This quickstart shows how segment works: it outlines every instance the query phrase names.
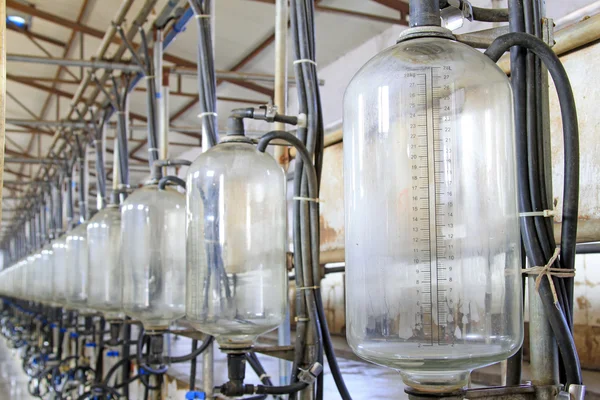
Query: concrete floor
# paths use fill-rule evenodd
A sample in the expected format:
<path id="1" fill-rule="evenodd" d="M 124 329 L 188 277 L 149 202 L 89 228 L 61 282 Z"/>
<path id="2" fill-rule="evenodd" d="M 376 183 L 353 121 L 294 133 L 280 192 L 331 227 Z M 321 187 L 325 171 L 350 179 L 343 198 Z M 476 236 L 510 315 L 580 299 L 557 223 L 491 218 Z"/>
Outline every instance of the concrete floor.
<path id="1" fill-rule="evenodd" d="M 34 399 L 35 397 L 29 395 L 27 387 L 28 379 L 27 375 L 22 370 L 20 359 L 16 350 L 8 348 L 5 340 L 0 339 L 0 399 L 17 400 Z"/>
<path id="2" fill-rule="evenodd" d="M 348 388 L 354 399 L 378 399 L 382 400 L 405 399 L 404 387 L 399 375 L 395 371 L 369 364 L 356 358 L 346 344 L 344 338 L 333 337 L 334 346 L 338 355 L 338 360 Z M 34 399 L 28 393 L 27 388 L 28 378 L 22 370 L 19 357 L 15 350 L 7 348 L 5 340 L 0 340 L 0 400 L 15 400 Z M 586 400 L 600 400 L 600 372 L 592 371 L 584 371 L 584 378 L 587 388 Z M 500 370 L 499 365 L 497 364 L 474 372 L 473 378 L 478 384 L 487 383 L 493 386 L 499 378 Z M 227 374 L 225 357 L 217 348 L 215 358 L 215 384 L 219 385 L 226 381 Z M 278 385 L 278 360 L 264 355 L 259 355 L 261 362 L 274 383 Z M 172 364 L 169 370 L 170 375 L 184 382 L 189 382 L 190 363 Z M 326 364 L 325 369 L 325 391 L 324 398 L 328 400 L 336 400 L 340 399 L 330 372 Z M 191 347 L 191 341 L 187 338 L 181 337 L 171 342 L 171 354 L 176 355 L 188 354 Z M 247 371 L 247 383 L 260 383 L 255 373 L 248 366 Z M 197 385 L 202 387 L 202 363 L 201 358 L 198 362 Z M 529 378 L 529 365 L 525 363 L 523 374 L 524 379 Z M 262 339 L 267 343 L 272 343 L 273 338 Z"/>

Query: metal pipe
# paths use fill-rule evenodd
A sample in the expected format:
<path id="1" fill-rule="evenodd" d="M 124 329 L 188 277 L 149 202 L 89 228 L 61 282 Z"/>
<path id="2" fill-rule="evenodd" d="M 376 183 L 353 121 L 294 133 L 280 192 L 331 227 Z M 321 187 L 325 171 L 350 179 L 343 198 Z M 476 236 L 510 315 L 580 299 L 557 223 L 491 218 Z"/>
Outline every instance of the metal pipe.
<path id="1" fill-rule="evenodd" d="M 274 83 L 276 80 L 276 76 L 267 74 L 230 71 L 216 70 L 216 78 L 220 80 L 245 81 L 249 81 L 270 83 Z M 168 69 L 170 74 L 184 76 L 197 77 L 198 75 L 196 70 L 190 67 L 172 67 Z M 286 78 L 288 85 L 295 85 L 295 78 Z M 318 83 L 321 86 L 325 84 L 324 79 L 319 79 Z M 287 27 L 287 21 L 286 23 L 286 29 Z"/>
<path id="2" fill-rule="evenodd" d="M 156 85 L 159 91 L 159 96 L 157 96 L 157 107 L 158 113 L 157 117 L 158 127 L 158 137 L 159 159 L 168 159 L 168 145 L 169 115 L 168 101 L 169 91 L 169 78 L 163 66 L 163 30 L 157 30 L 154 48 L 154 56 Z"/>
<path id="3" fill-rule="evenodd" d="M 27 158 L 15 157 L 11 157 L 9 158 L 5 158 L 5 163 L 9 163 L 32 164 L 54 164 L 58 165 L 63 163 L 60 160 L 56 159 L 41 159 Z"/>
<path id="4" fill-rule="evenodd" d="M 168 0 L 167 4 L 165 6 L 161 12 L 156 18 L 154 24 L 155 26 L 162 27 L 164 26 L 173 10 L 174 10 L 178 7 L 181 0 Z"/>
<path id="5" fill-rule="evenodd" d="M 286 114 L 287 106 L 287 82 L 289 81 L 287 75 L 287 38 L 289 11 L 288 0 L 277 0 L 275 10 L 275 68 L 274 103 L 279 113 Z M 286 308 L 286 313 L 283 321 L 278 328 L 278 345 L 281 346 L 291 345 L 290 309 L 289 304 Z M 289 165 L 289 147 L 285 146 L 276 146 L 274 152 L 275 159 L 287 173 Z M 290 383 L 290 374 L 292 363 L 281 358 L 279 361 L 279 384 L 283 386 Z M 275 130 L 286 130 L 285 123 L 275 123 Z"/>
<path id="6" fill-rule="evenodd" d="M 275 69 L 274 104 L 277 108 L 278 113 L 282 114 L 286 114 L 287 106 L 287 42 L 288 20 L 289 8 L 287 0 L 277 0 L 275 12 Z M 275 158 L 285 171 L 287 172 L 289 165 L 289 147 L 285 146 L 276 146 L 274 153 Z M 276 130 L 285 130 L 287 126 L 283 123 L 278 122 L 274 125 Z"/>
<path id="7" fill-rule="evenodd" d="M 36 120 L 31 120 L 11 118 L 6 118 L 6 124 L 21 126 L 36 127 L 52 127 L 67 128 L 65 127 L 74 128 L 85 128 L 90 126 L 90 124 L 72 120 L 62 121 Z"/>
<path id="8" fill-rule="evenodd" d="M 533 384 L 537 386 L 554 385 L 558 384 L 558 349 L 540 297 L 536 290 L 535 277 L 528 277 L 529 313 L 530 360 L 531 368 L 531 379 Z"/>
<path id="9" fill-rule="evenodd" d="M 15 185 L 41 185 L 47 183 L 47 181 L 39 180 L 24 181 L 20 180 L 4 180 L 3 182 L 4 184 Z"/>
<path id="10" fill-rule="evenodd" d="M 554 21 L 556 29 L 561 29 L 574 23 L 580 22 L 589 17 L 591 17 L 599 13 L 600 13 L 600 1 L 596 1 L 581 8 L 559 18 Z"/>
<path id="11" fill-rule="evenodd" d="M 203 388 L 206 394 L 207 398 L 212 398 L 213 393 L 214 379 L 214 343 L 211 343 L 202 354 L 203 356 L 203 373 L 202 371 L 203 379 Z"/>
<path id="12" fill-rule="evenodd" d="M 6 125 L 5 121 L 6 115 L 6 38 L 6 26 L 7 14 L 5 1 L 0 1 L 0 102 L 2 105 L 0 108 L 0 150 L 0 164 L 3 168 L 0 168 L 0 185 L 1 185 L 4 173 L 5 141 L 5 131 Z M 2 191 L 0 191 L 0 204 L 2 197 Z M 1 221 L 2 211 L 0 207 L 0 219 Z"/>
<path id="13" fill-rule="evenodd" d="M 129 72 L 138 72 L 141 70 L 139 66 L 135 64 L 129 64 L 106 61 L 87 60 L 67 59 L 41 57 L 17 54 L 7 54 L 7 61 L 40 64 L 53 65 L 67 67 L 77 67 L 95 69 L 118 70 Z"/>
<path id="14" fill-rule="evenodd" d="M 600 39 L 600 13 L 573 25 L 567 27 L 555 32 L 554 37 L 555 44 L 552 48 L 555 53 L 559 56 L 568 52 L 579 48 Z M 510 61 L 508 56 L 503 56 L 497 64 L 506 74 L 510 73 Z"/>
<path id="15" fill-rule="evenodd" d="M 411 28 L 415 27 L 430 26 L 441 26 L 439 0 L 409 0 L 410 14 L 409 23 Z"/>
<path id="16" fill-rule="evenodd" d="M 127 36 L 131 39 L 137 32 L 136 25 L 143 25 L 154 8 L 156 4 L 157 0 L 146 0 L 134 20 Z M 68 145 L 69 136 L 62 130 L 57 130 L 52 140 L 48 154 L 55 156 L 61 156 Z M 71 104 L 71 108 L 67 116 L 67 120 L 72 117 L 78 104 L 91 81 L 90 75 L 87 75 L 84 81 L 80 84 Z M 192 14 L 190 9 L 184 15 L 177 20 L 176 24 L 178 28 L 170 32 L 165 39 L 164 48 L 180 33 Z M 95 58 L 102 60 L 111 42 L 116 30 L 110 27 L 105 35 L 100 49 Z M 117 20 L 114 21 L 116 26 L 122 24 L 129 9 L 133 3 L 133 0 L 125 0 L 118 12 Z M 88 102 L 84 104 L 84 109 L 80 111 L 85 115 L 90 107 L 96 100 L 101 91 L 96 87 L 88 98 Z M 117 63 L 125 53 L 126 47 L 123 43 L 114 54 L 113 58 Z M 38 170 L 37 177 L 44 176 L 52 176 L 49 168 L 44 166 Z M 104 75 L 98 80 L 102 85 L 105 84 L 110 74 L 105 71 Z M 131 85 L 130 89 L 134 87 L 138 80 L 140 75 L 138 73 L 138 79 Z M 6 239 L 7 235 L 3 235 L 3 239 Z M 62 143 L 58 144 L 61 139 L 63 139 Z"/>

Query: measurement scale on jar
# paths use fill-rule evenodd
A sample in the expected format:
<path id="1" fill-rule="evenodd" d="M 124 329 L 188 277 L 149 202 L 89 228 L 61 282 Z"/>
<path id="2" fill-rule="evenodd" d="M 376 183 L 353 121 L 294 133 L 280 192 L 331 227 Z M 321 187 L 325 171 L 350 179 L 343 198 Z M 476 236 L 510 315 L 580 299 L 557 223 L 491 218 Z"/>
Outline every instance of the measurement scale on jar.
<path id="1" fill-rule="evenodd" d="M 453 267 L 456 251 L 454 241 L 454 157 L 453 146 L 455 137 L 454 118 L 456 114 L 450 66 L 439 66 L 405 73 L 409 91 L 409 153 L 411 173 L 411 190 L 412 260 L 416 273 L 417 279 L 415 283 L 418 310 L 416 335 L 418 346 L 452 345 L 454 332 L 448 332 L 449 310 L 455 307 L 452 293 Z"/>

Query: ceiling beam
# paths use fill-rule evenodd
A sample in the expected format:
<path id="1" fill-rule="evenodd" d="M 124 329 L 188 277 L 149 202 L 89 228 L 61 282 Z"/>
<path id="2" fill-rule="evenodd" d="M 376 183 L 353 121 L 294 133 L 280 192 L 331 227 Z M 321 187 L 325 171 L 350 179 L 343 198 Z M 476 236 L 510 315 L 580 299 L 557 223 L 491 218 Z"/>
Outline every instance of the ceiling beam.
<path id="1" fill-rule="evenodd" d="M 102 31 L 92 28 L 81 23 L 75 22 L 59 16 L 45 12 L 34 7 L 20 2 L 16 0 L 7 0 L 6 5 L 7 7 L 20 12 L 60 25 L 71 30 L 84 33 L 101 39 L 105 35 Z"/>
<path id="2" fill-rule="evenodd" d="M 407 25 L 407 22 L 399 18 L 393 18 L 372 14 L 364 13 L 356 11 L 345 9 L 315 4 L 315 11 L 326 13 L 348 16 L 368 20 L 385 23 L 401 25 Z M 373 0 L 379 3 L 399 3 L 398 7 L 406 6 L 407 14 L 408 12 L 408 5 L 397 0 Z M 251 1 L 271 4 L 275 5 L 275 0 L 251 0 Z"/>
<path id="3" fill-rule="evenodd" d="M 40 84 L 30 80 L 25 80 L 17 76 L 11 74 L 7 74 L 7 79 L 12 81 L 17 82 L 30 87 L 46 92 L 50 94 L 57 95 L 61 97 L 65 97 L 71 99 L 73 98 L 74 94 L 55 88 Z M 82 101 L 86 101 L 83 98 Z"/>
<path id="4" fill-rule="evenodd" d="M 99 39 L 103 39 L 105 33 L 102 31 L 78 22 L 72 21 L 54 14 L 49 13 L 28 5 L 21 3 L 16 0 L 7 0 L 7 7 L 47 21 L 59 25 L 77 32 L 81 32 L 83 33 Z M 196 63 L 179 57 L 168 54 L 164 54 L 163 59 L 178 65 L 192 67 L 196 67 Z M 118 45 L 122 44 L 122 40 L 116 35 L 112 38 L 111 42 Z"/>
<path id="5" fill-rule="evenodd" d="M 65 47 L 66 43 L 51 37 L 36 33 L 30 30 L 19 27 L 11 23 L 7 23 L 7 29 L 11 30 L 16 32 L 45 42 L 59 47 Z"/>
<path id="6" fill-rule="evenodd" d="M 237 72 L 250 62 L 272 43 L 274 42 L 275 36 L 274 30 L 271 34 L 256 46 L 229 69 L 230 71 Z M 185 114 L 197 104 L 200 98 L 196 98 L 187 103 L 170 117 L 170 122 L 173 122 Z M 273 91 L 269 89 L 268 95 L 266 91 L 262 86 L 250 83 L 254 88 L 251 89 L 247 86 L 248 82 L 230 82 L 251 90 L 259 89 L 261 94 L 265 94 L 272 98 L 273 96 Z M 217 80 L 217 86 L 224 81 L 222 80 Z M 254 86 L 258 86 L 259 88 L 254 87 Z"/>

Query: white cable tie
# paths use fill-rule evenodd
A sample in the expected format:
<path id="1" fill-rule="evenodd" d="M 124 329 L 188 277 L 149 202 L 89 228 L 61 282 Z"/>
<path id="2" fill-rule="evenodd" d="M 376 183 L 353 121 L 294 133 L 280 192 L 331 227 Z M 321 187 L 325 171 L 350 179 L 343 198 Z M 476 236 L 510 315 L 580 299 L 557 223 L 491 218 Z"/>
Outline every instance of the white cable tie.
<path id="1" fill-rule="evenodd" d="M 297 287 L 296 290 L 315 290 L 320 289 L 320 286 L 308 286 L 304 287 Z"/>
<path id="2" fill-rule="evenodd" d="M 259 377 L 259 380 L 263 381 L 261 380 L 265 379 L 270 379 L 271 377 L 271 376 L 265 373 L 263 374 Z"/>
<path id="3" fill-rule="evenodd" d="M 117 114 L 126 114 L 126 112 L 124 111 L 117 111 Z"/>
<path id="4" fill-rule="evenodd" d="M 555 210 L 542 210 L 544 211 L 539 211 L 525 212 L 519 213 L 519 217 L 535 217 L 539 216 L 544 217 L 552 217 L 556 215 L 556 214 Z"/>
<path id="5" fill-rule="evenodd" d="M 307 114 L 303 113 L 299 113 L 297 117 L 297 127 L 302 128 L 306 128 L 307 126 Z"/>
<path id="6" fill-rule="evenodd" d="M 219 115 L 215 112 L 203 112 L 197 115 L 198 118 L 202 118 L 208 116 L 212 116 L 216 117 Z"/>
<path id="7" fill-rule="evenodd" d="M 155 151 L 159 151 L 159 149 L 157 148 L 148 148 L 148 152 Z"/>
<path id="8" fill-rule="evenodd" d="M 316 66 L 317 66 L 317 64 L 314 60 L 308 59 L 297 59 L 299 60 L 294 60 L 293 63 L 295 65 L 302 63 L 307 63 L 312 64 Z"/>
<path id="9" fill-rule="evenodd" d="M 197 14 L 194 16 L 196 19 L 211 18 L 211 15 L 209 14 Z"/>
<path id="10" fill-rule="evenodd" d="M 302 201 L 306 201 L 318 203 L 323 203 L 324 201 L 318 198 L 313 198 L 297 196 L 295 196 L 294 195 L 293 200 Z"/>
<path id="11" fill-rule="evenodd" d="M 145 75 L 144 78 L 149 80 L 150 79 L 155 79 L 155 75 Z"/>

